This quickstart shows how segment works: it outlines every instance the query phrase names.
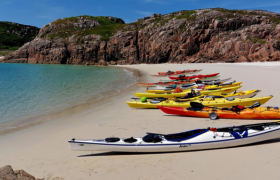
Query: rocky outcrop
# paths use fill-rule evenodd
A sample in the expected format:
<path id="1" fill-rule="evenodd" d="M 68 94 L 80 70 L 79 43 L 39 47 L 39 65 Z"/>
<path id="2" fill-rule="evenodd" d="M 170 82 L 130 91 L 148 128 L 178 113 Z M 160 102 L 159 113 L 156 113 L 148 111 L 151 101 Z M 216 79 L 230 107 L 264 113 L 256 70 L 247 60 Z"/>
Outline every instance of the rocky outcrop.
<path id="1" fill-rule="evenodd" d="M 120 19 L 111 17 L 105 17 L 101 19 L 85 16 L 74 19 L 69 18 L 57 20 L 43 27 L 36 38 L 32 41 L 23 45 L 20 49 L 4 58 L 3 62 L 10 62 L 54 64 L 75 64 L 92 65 L 109 64 L 162 63 L 202 63 L 227 62 L 279 61 L 280 41 L 280 14 L 271 12 L 255 10 L 230 10 L 216 8 L 191 11 L 181 11 L 164 15 L 158 14 L 154 14 L 150 17 L 139 19 L 134 23 L 126 24 Z M 108 25 L 107 19 L 113 22 Z M 110 29 L 102 30 L 110 26 Z"/>
<path id="2" fill-rule="evenodd" d="M 1 168 L 0 169 L 0 179 L 3 180 L 35 180 L 37 179 L 33 176 L 29 174 L 23 170 L 20 170 L 14 171 L 11 166 L 7 165 L 8 166 L 5 166 Z M 38 178 L 37 180 L 39 180 Z"/>

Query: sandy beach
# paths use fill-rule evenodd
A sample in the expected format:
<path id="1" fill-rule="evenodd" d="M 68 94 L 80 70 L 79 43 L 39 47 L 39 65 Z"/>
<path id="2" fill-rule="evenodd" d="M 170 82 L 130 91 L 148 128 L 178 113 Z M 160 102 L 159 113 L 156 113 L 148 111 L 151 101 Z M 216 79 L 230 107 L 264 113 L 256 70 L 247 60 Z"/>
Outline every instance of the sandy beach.
<path id="1" fill-rule="evenodd" d="M 229 179 L 280 179 L 280 156 L 279 152 L 280 144 L 280 139 L 248 146 L 222 149 L 186 152 L 137 154 L 131 153 L 95 152 L 70 151 L 67 140 L 74 138 L 81 139 L 100 139 L 112 136 L 121 137 L 143 137 L 146 132 L 169 133 L 181 132 L 197 128 L 214 127 L 264 122 L 259 120 L 235 120 L 223 119 L 214 121 L 204 118 L 192 118 L 166 115 L 161 110 L 137 109 L 132 109 L 128 107 L 125 101 L 129 101 L 133 96 L 133 92 L 144 92 L 144 88 L 133 85 L 117 95 L 94 104 L 75 108 L 63 113 L 50 117 L 48 121 L 16 132 L 0 135 L 0 167 L 10 165 L 15 169 L 23 169 L 36 177 L 49 179 L 57 177 L 64 179 L 129 179 Z M 138 70 L 140 74 L 140 82 L 157 82 L 161 78 L 148 76 L 159 71 L 193 69 L 204 69 L 200 74 L 220 73 L 221 77 L 243 82 L 241 90 L 247 90 L 260 89 L 259 97 L 270 95 L 275 96 L 265 106 L 280 106 L 280 85 L 277 80 L 280 70 L 280 63 L 256 63 L 222 64 L 189 64 L 129 65 L 121 66 Z"/>

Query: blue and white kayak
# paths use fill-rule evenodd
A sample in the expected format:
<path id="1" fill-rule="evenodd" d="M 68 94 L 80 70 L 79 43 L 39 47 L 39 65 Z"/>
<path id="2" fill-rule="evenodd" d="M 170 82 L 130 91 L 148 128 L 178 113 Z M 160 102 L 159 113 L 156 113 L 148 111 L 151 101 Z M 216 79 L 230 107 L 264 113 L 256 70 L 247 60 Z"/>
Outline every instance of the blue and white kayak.
<path id="1" fill-rule="evenodd" d="M 71 150 L 78 151 L 103 151 L 126 152 L 162 152 L 185 151 L 200 150 L 209 149 L 222 148 L 245 145 L 277 138 L 280 138 L 280 122 L 271 122 L 267 123 L 262 123 L 238 126 L 215 128 L 199 129 L 173 134 L 168 134 L 148 133 L 144 138 L 132 138 L 122 139 L 115 137 L 103 139 L 83 140 L 79 140 L 73 139 L 68 141 Z"/>

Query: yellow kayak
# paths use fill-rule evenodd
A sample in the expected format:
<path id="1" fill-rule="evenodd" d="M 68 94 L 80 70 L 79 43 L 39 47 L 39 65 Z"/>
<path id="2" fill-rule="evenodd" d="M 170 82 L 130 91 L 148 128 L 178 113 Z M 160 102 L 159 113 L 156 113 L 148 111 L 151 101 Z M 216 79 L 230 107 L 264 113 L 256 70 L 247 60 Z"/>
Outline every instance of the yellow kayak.
<path id="1" fill-rule="evenodd" d="M 189 90 L 181 92 L 175 93 L 176 92 L 159 93 L 135 93 L 133 94 L 137 97 L 156 98 L 165 98 L 182 97 L 186 95 L 186 94 L 191 92 L 190 88 Z M 211 90 L 203 90 L 199 91 L 201 95 L 211 95 L 213 93 L 220 93 L 227 94 L 233 92 L 242 87 L 243 86 L 234 86 L 236 87 L 223 88 Z"/>
<path id="2" fill-rule="evenodd" d="M 189 102 L 197 102 L 202 104 L 207 107 L 209 106 L 210 107 L 214 106 L 219 107 L 231 107 L 237 105 L 244 106 L 248 106 L 252 105 L 256 102 L 258 102 L 262 105 L 272 98 L 274 96 L 266 96 L 268 97 L 248 98 L 243 99 L 241 98 L 213 98 L 215 99 L 211 98 L 198 99 L 191 101 L 184 101 L 168 100 L 160 102 L 158 101 L 149 101 L 145 102 L 137 101 L 127 101 L 127 104 L 132 108 L 157 108 L 158 104 L 159 106 L 176 107 L 191 107 Z"/>
<path id="3" fill-rule="evenodd" d="M 238 86 L 243 83 L 241 82 L 235 82 L 237 83 L 233 83 L 229 85 L 225 85 L 221 86 L 217 85 L 206 85 L 204 89 L 218 89 L 230 87 Z M 174 92 L 174 89 L 169 89 L 171 90 L 146 90 L 147 93 L 167 93 Z M 189 91 L 190 88 L 194 88 L 196 87 L 191 87 L 189 88 L 184 90 L 183 88 L 184 93 L 185 91 Z"/>

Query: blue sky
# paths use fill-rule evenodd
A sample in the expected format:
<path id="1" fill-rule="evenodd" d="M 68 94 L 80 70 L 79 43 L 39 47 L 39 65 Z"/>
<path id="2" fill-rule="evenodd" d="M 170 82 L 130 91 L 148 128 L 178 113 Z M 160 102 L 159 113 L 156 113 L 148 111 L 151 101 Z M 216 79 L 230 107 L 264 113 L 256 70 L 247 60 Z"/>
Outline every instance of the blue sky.
<path id="1" fill-rule="evenodd" d="M 149 16 L 154 13 L 158 13 L 165 14 L 181 10 L 188 10 L 210 8 L 218 7 L 230 9 L 261 9 L 280 13 L 280 0 L 206 0 L 0 0 L 0 21 L 5 21 L 18 22 L 18 23 L 40 27 L 58 18 L 68 17 L 81 15 L 104 16 L 112 16 L 122 18 L 125 22 L 129 23 L 145 16 Z"/>

